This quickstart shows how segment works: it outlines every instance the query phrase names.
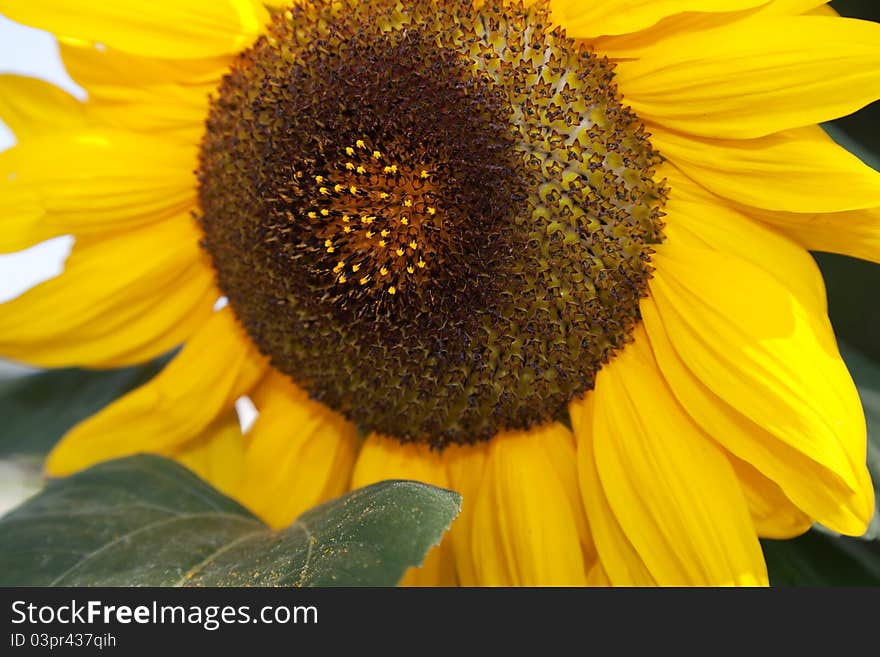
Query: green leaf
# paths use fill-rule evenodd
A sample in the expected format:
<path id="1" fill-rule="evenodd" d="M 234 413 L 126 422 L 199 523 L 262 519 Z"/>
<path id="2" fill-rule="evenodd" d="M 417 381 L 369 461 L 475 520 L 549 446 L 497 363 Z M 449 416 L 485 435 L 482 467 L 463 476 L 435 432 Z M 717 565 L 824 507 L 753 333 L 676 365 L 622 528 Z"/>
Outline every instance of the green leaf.
<path id="1" fill-rule="evenodd" d="M 0 381 L 0 416 L 3 420 L 0 429 L 0 458 L 28 456 L 42 456 L 48 453 L 69 428 L 93 414 L 120 396 L 146 382 L 162 369 L 168 358 L 162 358 L 145 365 L 116 370 L 92 371 L 77 369 L 51 370 Z"/>
<path id="2" fill-rule="evenodd" d="M 57 585 L 102 586 L 136 585 L 157 586 L 281 586 L 390 586 L 396 584 L 410 566 L 420 564 L 431 547 L 437 544 L 460 509 L 460 496 L 453 492 L 409 481 L 387 481 L 355 491 L 304 513 L 292 526 L 275 532 L 236 502 L 222 495 L 183 467 L 167 459 L 142 455 L 104 463 L 70 477 L 50 482 L 45 490 L 0 520 L 0 586 L 34 586 Z"/>
<path id="3" fill-rule="evenodd" d="M 866 534 L 859 538 L 840 536 L 818 526 L 801 537 L 785 541 L 763 540 L 762 543 L 772 586 L 837 586 L 880 585 L 880 511 L 875 511 L 875 516 Z M 841 344 L 841 352 L 856 383 L 865 412 L 868 430 L 867 464 L 879 499 L 880 495 L 880 365 L 853 348 Z"/>

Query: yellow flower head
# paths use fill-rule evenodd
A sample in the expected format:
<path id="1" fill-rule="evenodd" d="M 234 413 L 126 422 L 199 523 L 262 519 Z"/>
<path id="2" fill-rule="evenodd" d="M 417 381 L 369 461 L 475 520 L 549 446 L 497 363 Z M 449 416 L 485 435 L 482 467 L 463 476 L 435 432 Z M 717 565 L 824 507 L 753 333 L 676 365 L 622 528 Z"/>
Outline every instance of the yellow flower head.
<path id="1" fill-rule="evenodd" d="M 77 238 L 63 274 L 0 307 L 0 354 L 40 366 L 116 367 L 145 361 L 183 345 L 160 375 L 74 428 L 48 458 L 49 473 L 62 476 L 102 460 L 147 450 L 177 458 L 278 527 L 306 509 L 351 487 L 391 478 L 416 479 L 461 491 L 466 502 L 451 534 L 406 581 L 425 584 L 767 584 L 758 536 L 793 537 L 816 521 L 843 534 L 860 534 L 874 511 L 861 408 L 827 321 L 823 286 L 806 249 L 834 251 L 880 261 L 880 175 L 829 140 L 816 124 L 851 112 L 880 97 L 880 26 L 842 19 L 806 0 L 630 2 L 626 0 L 440 0 L 331 2 L 306 0 L 271 14 L 259 0 L 70 4 L 0 0 L 0 14 L 57 33 L 65 65 L 90 96 L 83 104 L 34 79 L 0 76 L 0 113 L 20 142 L 2 162 L 3 250 L 15 251 L 62 233 Z M 248 396 L 260 413 L 245 439 L 232 413 L 236 400 Z"/>

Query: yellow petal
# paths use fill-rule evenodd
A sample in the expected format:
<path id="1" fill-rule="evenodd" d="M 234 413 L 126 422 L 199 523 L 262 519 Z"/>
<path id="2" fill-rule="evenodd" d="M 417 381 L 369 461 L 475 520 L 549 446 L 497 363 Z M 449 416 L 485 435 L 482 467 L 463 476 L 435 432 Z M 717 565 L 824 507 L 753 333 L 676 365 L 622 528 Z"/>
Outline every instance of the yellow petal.
<path id="1" fill-rule="evenodd" d="M 587 586 L 594 587 L 610 587 L 612 584 L 608 575 L 601 563 L 597 562 L 596 561 L 590 569 L 587 576 Z"/>
<path id="2" fill-rule="evenodd" d="M 653 131 L 652 142 L 673 164 L 691 178 L 716 194 L 741 204 L 766 209 L 799 212 L 838 212 L 880 206 L 880 174 L 836 143 L 817 125 L 778 133 L 757 139 L 739 140 L 711 139 L 681 135 L 660 129 Z"/>
<path id="3" fill-rule="evenodd" d="M 565 492 L 572 510 L 586 560 L 591 563 L 596 557 L 595 547 L 590 534 L 585 511 L 582 500 L 577 463 L 577 451 L 575 438 L 571 431 L 560 424 L 553 424 L 542 432 L 540 445 L 553 465 Z"/>
<path id="4" fill-rule="evenodd" d="M 807 531 L 814 524 L 810 517 L 793 504 L 778 485 L 760 473 L 755 467 L 727 452 L 728 458 L 742 487 L 757 534 L 762 537 L 777 539 L 785 539 L 797 536 Z"/>
<path id="5" fill-rule="evenodd" d="M 165 455 L 176 460 L 191 470 L 201 478 L 226 495 L 235 498 L 239 498 L 242 484 L 242 478 L 244 471 L 245 439 L 242 435 L 239 420 L 234 411 L 229 411 L 210 424 L 202 433 L 186 443 L 168 450 Z"/>
<path id="6" fill-rule="evenodd" d="M 360 453 L 352 479 L 352 488 L 358 488 L 389 479 L 413 480 L 448 489 L 450 485 L 442 455 L 425 445 L 411 443 L 402 445 L 399 441 L 381 436 L 371 435 L 365 442 Z M 451 539 L 456 526 L 456 520 L 442 541 L 429 552 L 422 566 L 410 569 L 401 584 L 405 586 L 454 586 L 458 583 L 454 553 Z"/>
<path id="7" fill-rule="evenodd" d="M 829 5 L 823 4 L 804 12 L 810 15 L 829 16 L 839 16 L 840 14 L 833 8 Z"/>
<path id="8" fill-rule="evenodd" d="M 211 309 L 218 296 L 210 267 L 204 261 L 198 245 L 198 233 L 189 216 L 160 222 L 146 228 L 112 234 L 102 239 L 76 243 L 61 275 L 32 288 L 20 296 L 0 306 L 0 352 L 9 358 L 44 367 L 80 365 L 95 367 L 114 367 L 145 361 L 162 354 L 184 341 L 211 315 Z"/>
<path id="9" fill-rule="evenodd" d="M 851 113 L 880 97 L 880 24 L 858 20 L 812 16 L 772 17 L 738 22 L 725 27 L 693 33 L 686 38 L 658 42 L 642 51 L 640 59 L 618 62 L 617 81 L 626 100 L 642 118 L 685 133 L 718 138 L 756 138 L 787 129 L 810 125 Z"/>
<path id="10" fill-rule="evenodd" d="M 272 526 L 278 528 L 287 526 L 306 510 L 343 493 L 348 489 L 357 448 L 358 440 L 354 426 L 322 404 L 309 399 L 307 393 L 290 381 L 288 377 L 272 369 L 251 396 L 260 414 L 249 433 L 241 491 L 237 498 Z"/>
<path id="11" fill-rule="evenodd" d="M 51 475 L 65 475 L 105 460 L 142 452 L 163 453 L 196 437 L 222 413 L 232 408 L 235 401 L 250 390 L 261 377 L 266 367 L 264 359 L 256 352 L 237 324 L 229 307 L 215 313 L 189 341 L 167 367 L 151 381 L 114 402 L 95 415 L 74 427 L 53 450 L 48 459 L 47 468 Z"/>
<path id="12" fill-rule="evenodd" d="M 133 91 L 138 87 L 151 87 L 167 85 L 216 89 L 222 77 L 227 73 L 235 55 L 231 53 L 201 58 L 167 58 L 134 54 L 102 45 L 98 47 L 92 44 L 78 40 L 60 38 L 59 51 L 66 69 L 72 78 L 89 93 L 90 100 L 94 95 L 112 95 L 111 91 L 119 94 L 122 87 Z"/>
<path id="13" fill-rule="evenodd" d="M 573 400 L 568 408 L 577 445 L 579 479 L 591 534 L 595 543 L 597 558 L 589 573 L 589 582 L 596 585 L 641 586 L 657 585 L 657 581 L 649 570 L 642 557 L 624 532 L 609 503 L 597 471 L 594 449 L 594 439 L 595 393 L 590 391 L 584 398 Z"/>
<path id="14" fill-rule="evenodd" d="M 767 0 L 604 0 L 600 2 L 583 2 L 583 0 L 551 0 L 550 5 L 554 21 L 564 27 L 569 36 L 575 38 L 589 38 L 604 35 L 616 35 L 637 32 L 654 25 L 663 19 L 668 17 L 690 12 L 709 13 L 733 12 L 755 7 L 765 4 Z"/>
<path id="15" fill-rule="evenodd" d="M 768 224 L 785 233 L 804 247 L 811 250 L 838 253 L 876 262 L 880 262 L 880 207 L 854 211 L 822 214 L 809 214 L 762 211 L 750 208 L 745 210 L 753 217 Z"/>
<path id="16" fill-rule="evenodd" d="M 686 378 L 672 382 L 672 360 L 659 340 L 664 336 L 698 384 L 686 397 L 682 387 L 676 388 L 679 398 L 692 415 L 701 414 L 700 423 L 731 452 L 752 464 L 781 487 L 800 508 L 843 533 L 861 534 L 873 510 L 873 493 L 865 466 L 866 436 L 864 418 L 856 390 L 837 349 L 827 318 L 808 309 L 795 293 L 762 269 L 734 255 L 696 248 L 670 240 L 659 247 L 654 259 L 656 270 L 650 286 L 656 308 L 646 299 L 641 312 L 668 380 L 679 387 Z M 725 402 L 728 406 L 709 403 L 702 387 Z M 796 461 L 814 464 L 809 470 L 791 471 Z M 760 436 L 761 429 L 776 437 L 774 442 Z M 822 472 L 821 482 L 812 480 Z M 728 431 L 740 423 L 739 431 Z"/>
<path id="17" fill-rule="evenodd" d="M 39 79 L 3 73 L 0 77 L 0 118 L 12 131 L 20 142 L 43 132 L 71 129 L 78 130 L 85 126 L 84 104 L 58 87 Z"/>
<path id="18" fill-rule="evenodd" d="M 625 535 L 659 585 L 760 585 L 768 583 L 763 557 L 741 488 L 732 468 L 719 448 L 696 426 L 678 404 L 660 374 L 643 329 L 637 327 L 631 343 L 598 373 L 594 395 L 592 439 L 596 470 L 609 505 Z M 601 562 L 615 584 L 614 547 L 595 536 Z"/>
<path id="19" fill-rule="evenodd" d="M 792 289 L 811 312 L 817 317 L 827 314 L 826 292 L 821 273 L 812 256 L 800 245 L 763 224 L 755 221 L 738 209 L 698 185 L 671 166 L 663 166 L 660 173 L 669 182 L 670 192 L 665 208 L 667 222 L 664 231 L 668 241 L 694 248 L 709 249 L 724 254 L 731 253 L 759 267 L 763 267 L 782 284 Z"/>
<path id="20" fill-rule="evenodd" d="M 496 436 L 489 442 L 487 463 L 481 486 L 476 498 L 473 523 L 472 547 L 477 579 L 481 585 L 494 586 L 584 585 L 586 581 L 586 565 L 578 531 L 577 513 L 551 460 L 540 444 L 545 435 L 566 429 L 553 424 L 529 431 L 506 433 Z"/>
<path id="21" fill-rule="evenodd" d="M 765 15 L 797 15 L 801 14 L 833 15 L 838 15 L 836 12 L 830 13 L 821 10 L 827 6 L 824 4 L 830 0 L 773 0 L 758 11 Z"/>
<path id="22" fill-rule="evenodd" d="M 4 218 L 4 229 L 0 234 L 0 251 L 12 251 L 22 249 L 49 238 L 66 234 L 79 236 L 101 234 L 139 226 L 178 214 L 188 214 L 195 206 L 195 182 L 192 172 L 196 166 L 196 144 L 175 144 L 155 137 L 101 129 L 41 133 L 0 154 L 0 213 Z"/>
<path id="23" fill-rule="evenodd" d="M 205 57 L 236 52 L 248 46 L 268 20 L 268 13 L 258 0 L 153 0 L 149 2 L 138 2 L 134 0 L 114 0 L 71 3 L 60 0 L 44 0 L 37 2 L 22 0 L 0 0 L 0 13 L 15 21 L 51 32 L 59 36 L 99 43 L 135 54 L 168 58 Z"/>
<path id="24" fill-rule="evenodd" d="M 823 316 L 826 312 L 824 282 L 812 256 L 792 241 L 758 224 L 693 183 L 671 167 L 663 167 L 663 174 L 669 179 L 672 190 L 666 205 L 668 223 L 665 230 L 668 240 L 695 248 L 709 248 L 722 254 L 731 253 L 758 266 L 773 263 L 770 273 L 780 283 L 790 288 L 812 313 Z M 693 381 L 659 327 L 649 334 L 656 356 L 669 385 L 684 406 L 693 412 L 694 419 L 710 433 L 731 437 L 743 430 L 753 433 L 745 441 L 774 442 L 774 438 L 742 417 L 732 421 L 725 419 L 736 415 L 732 408 L 725 413 L 719 409 L 727 404 Z M 806 531 L 812 523 L 811 518 L 790 501 L 781 488 L 748 463 L 727 453 L 745 491 L 747 502 L 759 536 L 788 539 Z M 653 330 L 656 311 L 651 300 L 643 302 L 645 321 Z M 836 509 L 840 488 L 831 486 L 824 503 Z M 790 461 L 792 470 L 804 472 L 811 467 L 800 457 Z M 811 477 L 801 477 L 802 486 L 814 488 L 824 473 L 820 473 Z"/>
<path id="25" fill-rule="evenodd" d="M 616 60 L 631 60 L 649 56 L 653 49 L 670 40 L 691 38 L 693 34 L 707 30 L 716 29 L 745 20 L 761 20 L 769 16 L 793 16 L 809 12 L 821 4 L 822 0 L 770 0 L 769 2 L 757 3 L 738 11 L 710 12 L 706 10 L 694 11 L 669 15 L 653 26 L 636 32 L 607 36 L 591 39 L 591 43 L 597 52 L 603 53 Z"/>
<path id="26" fill-rule="evenodd" d="M 453 445 L 443 450 L 451 489 L 462 495 L 462 509 L 458 517 L 454 522 L 447 540 L 451 543 L 456 565 L 459 583 L 463 586 L 478 586 L 482 584 L 478 578 L 472 547 L 475 540 L 475 529 L 476 503 L 484 476 L 488 454 L 488 443 L 480 443 L 476 445 L 461 446 Z"/>
<path id="27" fill-rule="evenodd" d="M 676 350 L 666 333 L 666 328 L 652 299 L 644 299 L 641 306 L 644 324 L 650 337 L 651 344 L 664 377 L 676 397 L 697 424 L 732 455 L 753 467 L 762 476 L 779 486 L 786 499 L 774 498 L 784 504 L 775 511 L 780 517 L 793 516 L 784 500 L 789 500 L 811 518 L 833 527 L 853 531 L 861 522 L 850 507 L 862 504 L 857 501 L 847 502 L 855 497 L 852 491 L 827 462 L 834 459 L 815 457 L 804 452 L 810 445 L 789 444 L 775 435 L 775 427 L 762 425 L 746 416 L 744 412 L 714 392 L 689 369 L 683 356 Z M 753 497 L 750 508 L 755 516 L 767 516 L 766 512 L 755 506 L 762 499 Z M 740 476 L 747 491 L 749 478 Z"/>
<path id="28" fill-rule="evenodd" d="M 704 246 L 718 247 L 723 241 L 723 247 L 758 265 L 778 260 L 780 251 L 788 253 L 783 260 L 791 267 L 796 259 L 801 259 L 801 274 L 793 277 L 782 271 L 782 282 L 790 285 L 808 282 L 807 269 L 817 271 L 811 256 L 804 254 L 795 259 L 790 244 L 765 230 L 743 223 L 743 218 L 747 217 L 787 237 L 804 249 L 839 253 L 880 263 L 880 207 L 843 212 L 817 213 L 785 212 L 727 203 L 679 172 L 676 167 L 667 165 L 660 168 L 659 177 L 668 179 L 671 189 L 671 194 L 666 206 L 667 213 L 672 217 L 667 227 L 667 235 L 682 228 L 691 234 L 699 233 Z M 820 296 L 820 304 L 814 307 L 825 309 L 824 284 L 819 278 L 813 286 Z M 739 234 L 726 228 L 734 223 L 738 231 L 747 230 L 747 234 Z M 802 289 L 799 293 L 802 301 L 807 301 L 811 295 Z M 780 268 L 774 267 L 774 274 Z"/>
<path id="29" fill-rule="evenodd" d="M 208 108 L 208 96 L 215 91 L 223 74 L 227 71 L 232 58 L 226 57 L 209 59 L 167 60 L 138 56 L 114 50 L 60 43 L 60 51 L 65 65 L 72 78 L 87 90 L 89 95 L 88 110 L 91 119 L 113 127 L 187 139 L 194 143 L 200 141 Z"/>

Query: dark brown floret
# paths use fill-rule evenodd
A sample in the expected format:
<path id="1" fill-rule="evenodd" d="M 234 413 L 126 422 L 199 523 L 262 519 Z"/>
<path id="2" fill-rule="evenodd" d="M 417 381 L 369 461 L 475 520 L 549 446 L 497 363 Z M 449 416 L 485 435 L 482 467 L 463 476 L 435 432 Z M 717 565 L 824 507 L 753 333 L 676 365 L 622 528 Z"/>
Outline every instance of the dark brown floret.
<path id="1" fill-rule="evenodd" d="M 599 368 L 629 339 L 650 272 L 650 244 L 660 241 L 662 189 L 652 180 L 657 158 L 638 119 L 622 104 L 613 82 L 613 67 L 549 27 L 548 9 L 489 0 L 478 11 L 467 1 L 309 0 L 277 14 L 268 34 L 237 60 L 213 103 L 201 151 L 200 180 L 201 222 L 221 287 L 248 334 L 273 363 L 316 398 L 346 415 L 364 430 L 439 445 L 485 440 L 501 429 L 525 428 L 563 415 L 570 398 L 591 388 Z"/>

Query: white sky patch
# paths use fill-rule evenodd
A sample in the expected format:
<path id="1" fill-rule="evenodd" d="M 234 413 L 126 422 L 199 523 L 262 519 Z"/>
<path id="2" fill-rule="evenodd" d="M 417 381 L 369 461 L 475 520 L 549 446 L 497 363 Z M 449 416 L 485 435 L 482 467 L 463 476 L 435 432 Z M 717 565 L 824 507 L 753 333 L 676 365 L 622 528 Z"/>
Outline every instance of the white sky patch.
<path id="1" fill-rule="evenodd" d="M 250 431 L 251 428 L 259 415 L 258 411 L 252 400 L 247 396 L 242 396 L 236 400 L 235 407 L 238 417 L 242 433 L 245 434 Z"/>
<path id="2" fill-rule="evenodd" d="M 1 460 L 0 465 L 0 516 L 15 507 L 27 498 L 39 491 L 43 484 L 42 465 L 38 460 Z"/>
<path id="3" fill-rule="evenodd" d="M 57 276 L 63 271 L 65 261 L 70 253 L 74 240 L 72 236 L 61 236 L 36 245 L 26 250 L 8 254 L 0 254 L 0 303 L 14 299 L 32 287 Z"/>
<path id="4" fill-rule="evenodd" d="M 11 130 L 0 120 L 0 151 L 8 149 L 16 143 L 15 137 Z"/>
<path id="5" fill-rule="evenodd" d="M 88 96 L 85 90 L 74 82 L 67 72 L 61 60 L 57 43 L 54 37 L 47 32 L 18 24 L 0 15 L 0 68 L 0 72 L 18 74 L 43 79 L 56 85 L 82 101 Z"/>

